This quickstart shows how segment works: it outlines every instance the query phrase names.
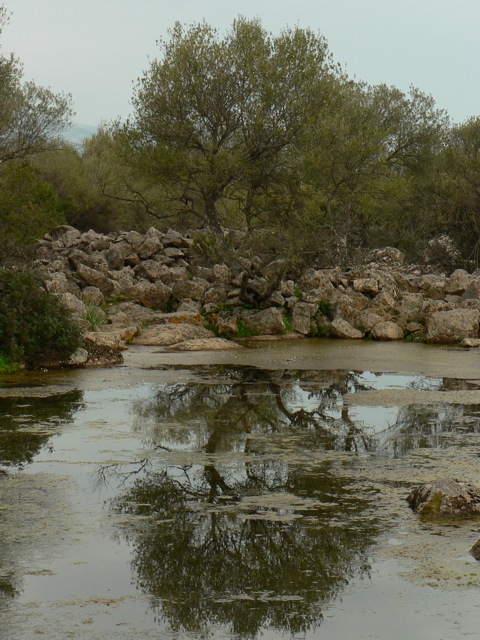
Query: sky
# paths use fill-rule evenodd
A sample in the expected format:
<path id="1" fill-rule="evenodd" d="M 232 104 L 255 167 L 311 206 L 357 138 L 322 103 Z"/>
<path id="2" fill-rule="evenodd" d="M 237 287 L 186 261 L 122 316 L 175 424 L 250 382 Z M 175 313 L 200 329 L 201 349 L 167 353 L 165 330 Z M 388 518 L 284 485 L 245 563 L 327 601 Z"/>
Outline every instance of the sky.
<path id="1" fill-rule="evenodd" d="M 433 96 L 438 108 L 445 109 L 454 122 L 462 122 L 470 116 L 480 115 L 480 0 L 117 0 L 0 0 L 12 16 L 0 37 L 0 54 L 14 53 L 24 65 L 24 78 L 58 92 L 70 93 L 73 99 L 75 123 L 95 126 L 119 117 L 124 119 L 132 112 L 131 101 L 135 82 L 149 66 L 149 61 L 160 56 L 157 40 L 168 37 L 168 30 L 177 20 L 187 25 L 204 20 L 223 33 L 229 29 L 235 17 L 260 18 L 265 29 L 277 33 L 287 26 L 308 27 L 325 37 L 335 61 L 342 65 L 350 76 L 371 84 L 386 83 L 407 92 L 411 85 Z"/>

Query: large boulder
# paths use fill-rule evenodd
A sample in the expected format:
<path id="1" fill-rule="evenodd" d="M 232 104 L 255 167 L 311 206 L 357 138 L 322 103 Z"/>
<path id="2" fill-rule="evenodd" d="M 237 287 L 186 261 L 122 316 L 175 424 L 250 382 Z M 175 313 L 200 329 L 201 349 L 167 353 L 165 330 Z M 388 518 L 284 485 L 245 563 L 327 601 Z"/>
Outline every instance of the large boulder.
<path id="1" fill-rule="evenodd" d="M 138 345 L 161 346 L 169 346 L 178 344 L 186 341 L 210 338 L 214 338 L 215 334 L 211 331 L 198 325 L 170 323 L 168 324 L 151 326 L 144 329 L 139 336 L 132 341 Z"/>
<path id="2" fill-rule="evenodd" d="M 341 318 L 336 318 L 330 325 L 330 331 L 333 336 L 344 339 L 360 339 L 364 337 L 364 333 L 358 329 L 354 328 L 350 323 L 345 320 Z"/>
<path id="3" fill-rule="evenodd" d="M 156 309 L 165 310 L 168 304 L 172 294 L 172 290 L 160 281 L 153 283 L 146 280 L 142 280 L 130 288 L 130 293 L 133 299 L 137 300 L 146 307 Z"/>
<path id="4" fill-rule="evenodd" d="M 432 314 L 426 321 L 426 341 L 432 343 L 449 344 L 461 342 L 465 338 L 474 338 L 478 337 L 479 325 L 479 311 L 476 309 L 451 309 L 453 310 L 439 311 Z"/>
<path id="5" fill-rule="evenodd" d="M 430 516 L 444 516 L 453 517 L 480 516 L 480 487 L 470 482 L 464 482 L 453 479 L 442 479 L 431 483 L 424 484 L 412 490 L 408 496 L 407 500 L 411 508 L 417 513 Z"/>
<path id="6" fill-rule="evenodd" d="M 260 335 L 273 335 L 283 333 L 286 329 L 281 311 L 276 308 L 267 308 L 267 309 L 249 314 L 244 314 L 241 319 L 246 327 Z"/>
<path id="7" fill-rule="evenodd" d="M 377 340 L 387 341 L 402 340 L 404 336 L 404 332 L 402 328 L 393 321 L 386 321 L 375 324 L 371 332 L 371 337 Z"/>

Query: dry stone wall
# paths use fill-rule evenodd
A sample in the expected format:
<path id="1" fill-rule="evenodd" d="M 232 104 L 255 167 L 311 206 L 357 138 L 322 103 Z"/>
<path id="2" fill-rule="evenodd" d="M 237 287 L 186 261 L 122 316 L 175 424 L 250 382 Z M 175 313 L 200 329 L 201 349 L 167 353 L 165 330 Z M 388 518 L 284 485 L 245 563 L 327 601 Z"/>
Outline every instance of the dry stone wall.
<path id="1" fill-rule="evenodd" d="M 209 341 L 204 332 L 207 326 L 211 337 L 231 338 L 246 335 L 279 335 L 292 331 L 299 336 L 327 336 L 349 339 L 368 337 L 379 340 L 412 339 L 435 343 L 462 343 L 472 345 L 479 337 L 480 301 L 480 274 L 457 270 L 450 274 L 426 272 L 416 266 L 403 266 L 403 255 L 395 248 L 373 251 L 367 264 L 343 273 L 340 269 L 306 269 L 295 281 L 284 274 L 285 268 L 281 260 L 262 267 L 260 260 L 239 259 L 235 271 L 223 263 L 208 267 L 198 265 L 192 255 L 192 239 L 173 230 L 163 233 L 152 227 L 144 235 L 134 231 L 104 235 L 91 230 L 84 233 L 62 224 L 37 243 L 34 267 L 45 280 L 47 288 L 60 296 L 78 317 L 87 319 L 87 309 L 103 307 L 106 314 L 102 331 L 119 331 L 129 327 L 137 342 L 154 340 L 145 328 L 154 325 L 189 325 L 199 332 L 177 330 L 177 338 L 168 338 L 169 349 L 188 341 Z M 216 349 L 224 343 L 216 341 Z"/>

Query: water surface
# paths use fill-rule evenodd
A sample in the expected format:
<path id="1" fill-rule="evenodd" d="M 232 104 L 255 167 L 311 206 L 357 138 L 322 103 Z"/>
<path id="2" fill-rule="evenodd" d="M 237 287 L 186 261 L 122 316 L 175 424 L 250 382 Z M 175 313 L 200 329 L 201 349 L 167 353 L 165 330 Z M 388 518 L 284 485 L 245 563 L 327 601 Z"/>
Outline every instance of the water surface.
<path id="1" fill-rule="evenodd" d="M 368 344 L 369 350 L 340 341 L 289 341 L 258 344 L 241 352 L 172 354 L 145 347 L 130 350 L 123 366 L 110 369 L 25 374 L 0 380 L 0 622 L 5 640 L 45 636 L 51 638 L 328 638 L 477 638 L 479 621 L 480 566 L 467 552 L 480 537 L 480 520 L 424 522 L 409 510 L 405 498 L 413 485 L 447 475 L 480 483 L 480 384 L 479 353 L 410 345 Z"/>

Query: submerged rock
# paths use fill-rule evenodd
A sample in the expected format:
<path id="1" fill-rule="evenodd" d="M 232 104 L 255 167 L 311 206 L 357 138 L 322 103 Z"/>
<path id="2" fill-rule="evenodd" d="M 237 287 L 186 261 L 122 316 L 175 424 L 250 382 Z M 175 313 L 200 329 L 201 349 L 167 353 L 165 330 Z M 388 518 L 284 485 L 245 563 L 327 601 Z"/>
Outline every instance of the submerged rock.
<path id="1" fill-rule="evenodd" d="M 410 507 L 417 513 L 424 515 L 437 516 L 460 517 L 480 516 L 480 487 L 472 483 L 459 481 L 454 479 L 442 479 L 434 482 L 424 484 L 412 490 L 407 498 Z"/>

